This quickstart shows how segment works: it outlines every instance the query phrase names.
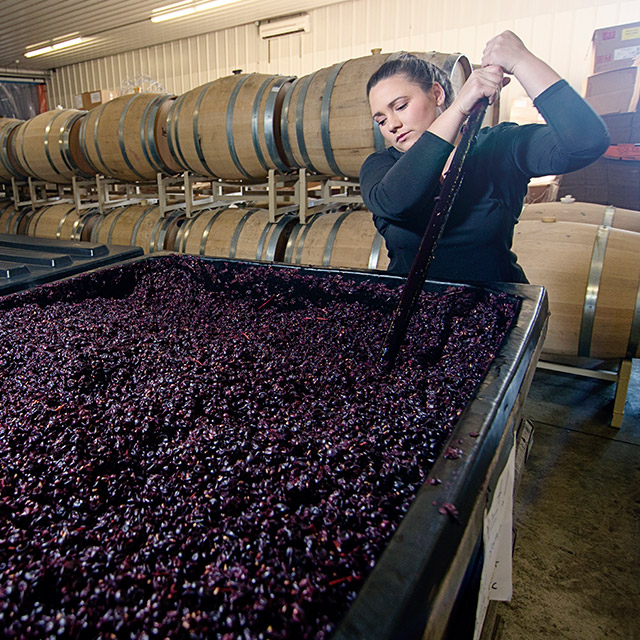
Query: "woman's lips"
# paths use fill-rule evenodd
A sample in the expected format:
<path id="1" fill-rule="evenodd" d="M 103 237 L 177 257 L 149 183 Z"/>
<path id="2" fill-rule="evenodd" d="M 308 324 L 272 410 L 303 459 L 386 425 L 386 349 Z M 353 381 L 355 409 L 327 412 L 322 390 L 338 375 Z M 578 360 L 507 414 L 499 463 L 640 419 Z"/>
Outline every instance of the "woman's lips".
<path id="1" fill-rule="evenodd" d="M 409 132 L 407 132 L 400 134 L 396 139 L 396 144 L 402 143 L 406 138 L 409 134 Z"/>

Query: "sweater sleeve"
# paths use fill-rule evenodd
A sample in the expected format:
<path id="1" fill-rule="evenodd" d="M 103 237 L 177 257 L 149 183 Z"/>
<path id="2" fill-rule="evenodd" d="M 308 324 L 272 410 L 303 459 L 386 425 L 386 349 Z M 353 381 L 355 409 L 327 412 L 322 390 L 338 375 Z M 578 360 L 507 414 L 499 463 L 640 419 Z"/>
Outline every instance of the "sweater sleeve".
<path id="1" fill-rule="evenodd" d="M 524 125 L 521 129 L 522 135 L 515 136 L 513 152 L 515 160 L 520 170 L 527 176 L 539 176 L 553 174 L 560 174 L 580 169 L 593 162 L 605 152 L 609 144 L 609 136 L 605 124 L 585 100 L 579 96 L 565 80 L 560 80 L 547 89 L 536 98 L 534 104 L 546 121 L 547 125 Z"/>
<path id="2" fill-rule="evenodd" d="M 391 149 L 372 154 L 365 160 L 360 173 L 360 182 L 363 199 L 366 206 L 376 215 L 393 221 L 405 221 L 412 218 L 412 211 L 437 193 L 441 173 L 446 161 L 454 147 L 448 142 L 426 131 L 404 154 Z"/>

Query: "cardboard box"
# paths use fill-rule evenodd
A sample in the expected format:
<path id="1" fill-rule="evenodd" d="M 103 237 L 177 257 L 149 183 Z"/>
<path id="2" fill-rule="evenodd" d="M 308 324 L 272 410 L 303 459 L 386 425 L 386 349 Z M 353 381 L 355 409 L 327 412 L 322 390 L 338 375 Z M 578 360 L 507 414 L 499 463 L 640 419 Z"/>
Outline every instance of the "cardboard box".
<path id="1" fill-rule="evenodd" d="M 597 113 L 603 115 L 607 114 L 631 112 L 636 111 L 640 92 L 640 71 L 638 66 L 634 65 L 624 68 L 595 74 L 587 78 L 585 98 Z"/>
<path id="2" fill-rule="evenodd" d="M 117 92 L 112 90 L 97 90 L 89 92 L 82 92 L 82 108 L 88 110 L 96 107 L 117 97 Z"/>
<path id="3" fill-rule="evenodd" d="M 537 123 L 544 124 L 545 120 L 535 107 L 532 100 L 527 96 L 520 96 L 512 100 L 509 116 L 509 121 L 519 124 L 524 124 Z"/>
<path id="4" fill-rule="evenodd" d="M 593 36 L 592 41 L 593 56 L 592 73 L 595 74 L 631 66 L 635 58 L 640 57 L 640 22 L 638 22 L 595 30 Z"/>

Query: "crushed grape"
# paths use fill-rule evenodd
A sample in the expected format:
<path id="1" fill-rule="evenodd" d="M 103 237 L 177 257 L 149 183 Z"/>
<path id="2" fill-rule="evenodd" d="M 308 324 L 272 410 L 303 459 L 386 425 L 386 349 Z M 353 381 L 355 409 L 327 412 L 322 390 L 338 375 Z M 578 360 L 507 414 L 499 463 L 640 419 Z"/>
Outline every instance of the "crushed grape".
<path id="1" fill-rule="evenodd" d="M 400 293 L 377 281 L 356 282 L 342 275 L 322 276 L 260 266 L 214 265 L 189 256 L 167 256 L 114 267 L 0 299 L 0 612 L 0 635 L 9 638 L 206 638 L 237 639 L 330 638 L 397 527 L 494 356 L 517 312 L 518 300 L 501 293 L 453 287 L 423 295 L 393 372 L 386 376 L 377 365 L 384 336 Z M 446 450 L 453 458 L 464 453 L 456 447 Z M 458 515 L 453 505 L 442 506 L 449 515 Z"/>

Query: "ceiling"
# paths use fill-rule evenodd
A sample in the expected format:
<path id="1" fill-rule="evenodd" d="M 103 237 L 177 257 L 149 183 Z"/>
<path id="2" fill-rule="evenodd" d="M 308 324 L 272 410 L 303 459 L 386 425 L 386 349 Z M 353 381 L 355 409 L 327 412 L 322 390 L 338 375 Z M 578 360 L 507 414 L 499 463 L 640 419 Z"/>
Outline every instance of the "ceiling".
<path id="1" fill-rule="evenodd" d="M 336 3 L 343 0 L 239 0 L 231 4 L 200 12 L 194 16 L 153 24 L 149 19 L 153 9 L 172 4 L 177 0 L 53 0 L 0 0 L 0 67 L 4 72 L 13 71 L 47 70 L 127 51 L 252 22 L 298 13 L 317 7 Z M 78 35 L 88 41 L 68 49 L 30 58 L 24 58 L 24 51 L 38 44 L 45 45 L 52 41 L 69 39 Z"/>

